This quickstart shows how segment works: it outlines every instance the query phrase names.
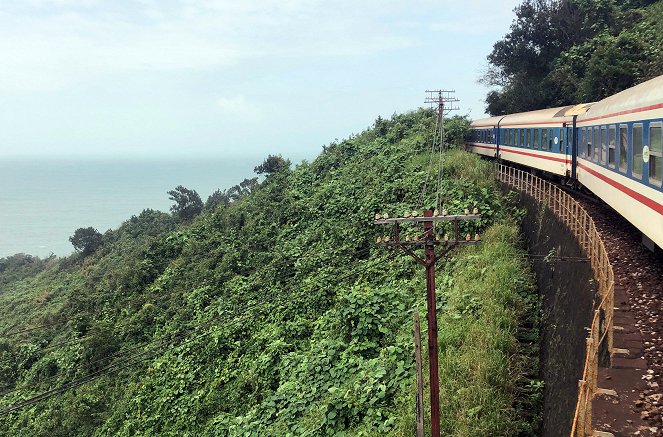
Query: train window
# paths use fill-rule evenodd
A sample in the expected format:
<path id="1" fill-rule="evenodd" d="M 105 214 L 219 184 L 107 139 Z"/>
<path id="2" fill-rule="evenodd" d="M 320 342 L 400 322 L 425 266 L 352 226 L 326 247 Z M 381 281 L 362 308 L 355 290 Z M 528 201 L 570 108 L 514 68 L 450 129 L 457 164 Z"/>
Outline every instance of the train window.
<path id="1" fill-rule="evenodd" d="M 594 127 L 593 130 L 593 147 L 594 145 L 593 152 L 594 150 L 593 159 L 594 163 L 599 161 L 600 141 L 600 132 L 599 127 Z"/>
<path id="2" fill-rule="evenodd" d="M 600 127 L 601 142 L 600 157 L 600 161 L 602 164 L 606 164 L 607 150 L 607 131 L 605 126 Z"/>
<path id="3" fill-rule="evenodd" d="M 643 124 L 633 124 L 633 140 L 632 148 L 633 152 L 632 171 L 633 176 L 640 178 L 642 177 L 643 165 Z"/>
<path id="4" fill-rule="evenodd" d="M 535 129 L 533 135 L 534 137 L 533 141 L 533 145 L 534 149 L 539 149 L 539 129 Z"/>
<path id="5" fill-rule="evenodd" d="M 541 142 L 542 150 L 547 150 L 547 133 L 548 133 L 547 129 L 542 129 L 541 131 L 542 135 Z"/>
<path id="6" fill-rule="evenodd" d="M 509 129 L 507 131 L 507 143 L 508 145 L 512 145 L 512 131 L 513 130 Z"/>
<path id="7" fill-rule="evenodd" d="M 525 129 L 520 129 L 520 144 L 523 148 L 524 147 L 526 146 L 525 139 Z"/>
<path id="8" fill-rule="evenodd" d="M 579 137 L 580 135 L 581 152 L 580 152 L 582 157 L 586 157 L 586 147 L 587 141 L 586 128 L 582 128 Z"/>
<path id="9" fill-rule="evenodd" d="M 625 172 L 627 171 L 628 161 L 628 151 L 629 147 L 628 142 L 628 125 L 620 125 L 619 130 L 619 155 L 620 153 L 619 165 L 620 171 Z"/>
<path id="10" fill-rule="evenodd" d="M 615 168 L 615 145 L 616 125 L 610 125 L 608 131 L 608 163 L 610 168 Z"/>
<path id="11" fill-rule="evenodd" d="M 650 149 L 649 166 L 649 182 L 660 186 L 662 179 L 662 170 L 661 165 L 663 161 L 663 143 L 662 128 L 660 124 L 655 125 L 650 125 L 649 132 L 649 145 Z"/>
<path id="12" fill-rule="evenodd" d="M 588 129 L 587 127 L 587 159 L 590 160 L 592 159 L 592 152 L 593 132 L 592 134 L 593 128 L 589 127 Z"/>
<path id="13" fill-rule="evenodd" d="M 565 127 L 561 127 L 563 128 L 560 128 L 559 141 L 560 150 L 562 153 L 566 153 L 566 149 L 564 141 Z"/>
<path id="14" fill-rule="evenodd" d="M 553 149 L 553 131 L 550 129 L 548 129 L 548 150 L 552 151 Z"/>
<path id="15" fill-rule="evenodd" d="M 525 147 L 527 147 L 531 148 L 531 129 L 526 129 L 525 132 Z"/>

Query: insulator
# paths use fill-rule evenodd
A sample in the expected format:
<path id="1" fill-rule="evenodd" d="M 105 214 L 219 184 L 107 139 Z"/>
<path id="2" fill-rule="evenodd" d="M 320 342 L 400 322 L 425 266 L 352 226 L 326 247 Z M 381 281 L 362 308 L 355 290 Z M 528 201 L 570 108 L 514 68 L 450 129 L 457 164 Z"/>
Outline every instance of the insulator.
<path id="1" fill-rule="evenodd" d="M 467 207 L 464 212 L 465 212 L 465 215 L 469 215 L 469 210 Z"/>
<path id="2" fill-rule="evenodd" d="M 444 235 L 444 239 L 445 243 L 447 241 L 449 241 L 449 235 L 447 234 Z"/>
<path id="3" fill-rule="evenodd" d="M 384 219 L 388 219 L 389 217 L 388 213 L 384 213 L 383 216 Z"/>
<path id="4" fill-rule="evenodd" d="M 433 213 L 433 217 L 434 215 L 435 217 L 439 216 L 439 212 L 436 208 Z"/>
<path id="5" fill-rule="evenodd" d="M 435 239 L 436 241 L 440 241 L 440 235 L 438 234 L 436 234 Z"/>
<path id="6" fill-rule="evenodd" d="M 376 213 L 375 216 L 375 220 L 379 220 L 381 219 L 381 215 L 380 213 Z"/>
<path id="7" fill-rule="evenodd" d="M 478 214 L 479 210 L 478 212 L 478 208 L 475 207 L 473 210 L 473 214 L 476 214 L 474 215 Z"/>
<path id="8" fill-rule="evenodd" d="M 442 212 L 442 216 L 446 216 L 448 215 L 448 211 L 445 209 L 443 209 Z"/>
<path id="9" fill-rule="evenodd" d="M 408 235 L 410 234 L 406 235 L 406 237 L 405 241 L 408 242 L 410 241 L 410 236 Z"/>
<path id="10" fill-rule="evenodd" d="M 389 242 L 390 240 L 390 236 L 388 235 L 384 237 L 384 242 Z"/>
<path id="11" fill-rule="evenodd" d="M 418 216 L 418 212 L 416 211 L 412 211 L 412 214 L 411 212 L 412 217 L 416 217 Z"/>
<path id="12" fill-rule="evenodd" d="M 480 237 L 478 233 L 476 233 L 474 239 L 476 241 L 480 241 Z"/>
<path id="13" fill-rule="evenodd" d="M 410 217 L 410 213 L 409 212 L 405 212 L 403 215 L 404 218 L 408 218 Z"/>
<path id="14" fill-rule="evenodd" d="M 382 239 L 379 235 L 376 239 L 376 243 L 378 243 L 378 244 L 382 242 Z"/>
<path id="15" fill-rule="evenodd" d="M 471 237 L 469 233 L 466 235 L 466 241 L 470 241 L 471 239 Z"/>

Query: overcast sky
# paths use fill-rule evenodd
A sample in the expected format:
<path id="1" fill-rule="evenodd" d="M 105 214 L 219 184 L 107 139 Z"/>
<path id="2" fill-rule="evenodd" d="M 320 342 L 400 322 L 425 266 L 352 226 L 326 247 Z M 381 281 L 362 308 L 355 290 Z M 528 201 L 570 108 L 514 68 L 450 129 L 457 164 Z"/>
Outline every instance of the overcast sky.
<path id="1" fill-rule="evenodd" d="M 436 1 L 342 0 L 207 0 L 2 0 L 0 4 L 0 155 L 113 156 L 262 156 L 273 152 L 296 158 L 316 156 L 322 145 L 365 129 L 378 117 L 422 107 L 426 88 L 456 89 L 462 113 L 478 119 L 484 115 L 485 88 L 477 82 L 493 44 L 507 32 L 514 16 L 512 10 L 521 0 L 440 0 Z"/>

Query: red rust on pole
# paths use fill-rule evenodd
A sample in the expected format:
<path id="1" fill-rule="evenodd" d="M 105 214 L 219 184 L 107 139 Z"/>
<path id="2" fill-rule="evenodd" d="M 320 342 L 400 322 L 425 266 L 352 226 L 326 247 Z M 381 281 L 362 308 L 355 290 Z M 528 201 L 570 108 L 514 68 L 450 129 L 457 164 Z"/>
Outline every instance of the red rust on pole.
<path id="1" fill-rule="evenodd" d="M 431 437 L 440 437 L 440 418 L 439 395 L 438 352 L 438 342 L 437 335 L 438 333 L 436 311 L 435 280 L 435 264 L 436 260 L 434 243 L 435 239 L 432 221 L 424 221 L 426 273 L 427 285 L 427 309 L 428 331 L 429 362 L 430 382 L 431 429 Z M 430 209 L 423 212 L 425 217 L 432 217 L 433 213 Z"/>

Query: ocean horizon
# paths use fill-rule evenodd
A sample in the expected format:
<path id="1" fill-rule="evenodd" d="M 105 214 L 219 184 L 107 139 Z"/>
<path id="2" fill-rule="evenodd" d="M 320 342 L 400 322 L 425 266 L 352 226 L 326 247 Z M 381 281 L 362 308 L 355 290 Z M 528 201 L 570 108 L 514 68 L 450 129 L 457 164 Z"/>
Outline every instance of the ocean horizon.
<path id="1" fill-rule="evenodd" d="M 216 189 L 226 189 L 247 178 L 254 177 L 253 168 L 262 162 L 262 158 L 223 158 L 219 157 L 207 158 L 29 158 L 0 158 L 0 258 L 19 253 L 42 257 L 51 255 L 66 256 L 75 251 L 68 239 L 77 228 L 92 226 L 101 232 L 118 227 L 125 221 L 147 208 L 168 212 L 172 203 L 167 192 L 179 185 L 196 190 L 204 202 Z"/>

